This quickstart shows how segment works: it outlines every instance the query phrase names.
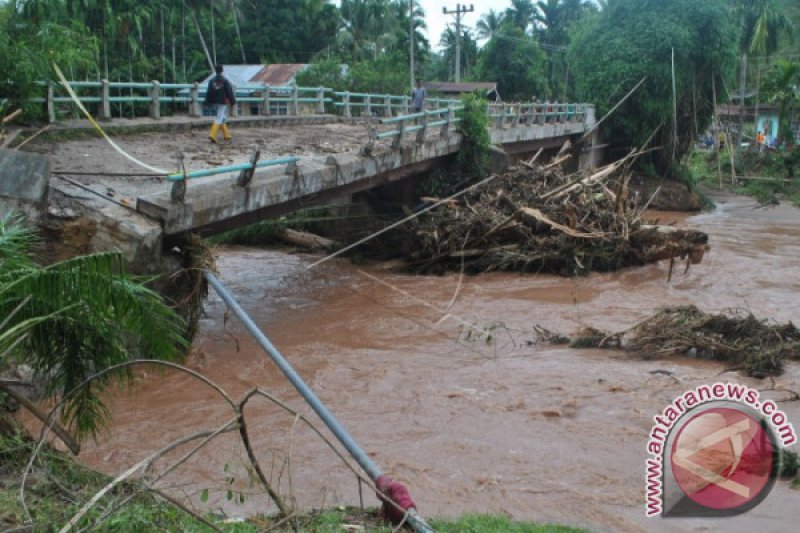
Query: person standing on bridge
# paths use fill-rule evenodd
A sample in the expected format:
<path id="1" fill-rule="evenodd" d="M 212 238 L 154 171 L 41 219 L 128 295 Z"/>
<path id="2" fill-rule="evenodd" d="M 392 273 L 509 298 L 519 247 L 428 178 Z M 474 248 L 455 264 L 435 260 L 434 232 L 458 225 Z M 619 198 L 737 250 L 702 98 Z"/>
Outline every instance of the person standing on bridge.
<path id="1" fill-rule="evenodd" d="M 421 80 L 418 79 L 416 82 L 416 88 L 412 89 L 411 98 L 412 108 L 414 113 L 419 113 L 424 109 L 425 101 L 427 95 L 426 90 L 423 86 L 422 88 Z"/>
<path id="2" fill-rule="evenodd" d="M 218 131 L 221 127 L 224 140 L 230 140 L 231 138 L 227 123 L 228 121 L 228 106 L 236 105 L 236 100 L 234 92 L 230 82 L 222 74 L 223 70 L 223 66 L 219 64 L 215 66 L 216 75 L 209 82 L 206 93 L 205 99 L 205 103 L 214 106 L 216 111 L 216 116 L 209 134 L 209 139 L 216 144 Z"/>

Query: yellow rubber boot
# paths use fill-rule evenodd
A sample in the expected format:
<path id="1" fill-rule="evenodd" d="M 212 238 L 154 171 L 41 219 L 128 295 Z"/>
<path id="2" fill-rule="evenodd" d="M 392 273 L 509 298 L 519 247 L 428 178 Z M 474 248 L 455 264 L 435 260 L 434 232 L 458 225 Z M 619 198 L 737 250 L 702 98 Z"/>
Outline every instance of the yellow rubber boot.
<path id="1" fill-rule="evenodd" d="M 213 123 L 209 134 L 209 138 L 212 142 L 216 143 L 217 141 L 217 135 L 219 127 L 219 125 L 215 123 Z"/>
<path id="2" fill-rule="evenodd" d="M 223 134 L 224 140 L 229 141 L 231 140 L 231 136 L 228 127 L 227 123 L 223 123 L 221 126 Z"/>

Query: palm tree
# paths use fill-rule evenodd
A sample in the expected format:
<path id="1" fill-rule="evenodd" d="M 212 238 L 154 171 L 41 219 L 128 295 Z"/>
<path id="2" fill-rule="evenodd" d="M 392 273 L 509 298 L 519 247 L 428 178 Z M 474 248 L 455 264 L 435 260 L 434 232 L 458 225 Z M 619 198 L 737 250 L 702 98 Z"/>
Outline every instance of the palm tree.
<path id="1" fill-rule="evenodd" d="M 468 77 L 473 67 L 477 61 L 477 43 L 472 37 L 471 30 L 462 28 L 461 43 L 461 59 L 460 64 L 464 77 Z M 454 75 L 455 71 L 456 51 L 456 31 L 449 25 L 441 35 L 439 46 L 443 49 L 443 58 L 445 62 L 450 67 L 450 73 Z"/>
<path id="2" fill-rule="evenodd" d="M 386 0 L 342 0 L 340 8 L 342 27 L 337 38 L 341 47 L 346 51 L 353 60 L 365 59 L 371 55 L 377 55 L 378 42 L 384 34 L 387 23 L 385 19 L 386 11 Z"/>
<path id="3" fill-rule="evenodd" d="M 409 53 L 409 29 L 413 22 L 409 18 L 409 8 L 408 0 L 393 0 L 391 6 L 391 13 L 392 27 L 388 30 L 393 33 L 394 37 L 391 41 L 395 50 L 402 51 L 407 57 Z M 426 61 L 430 53 L 430 44 L 422 31 L 427 29 L 425 21 L 425 12 L 416 0 L 413 4 L 414 57 L 417 62 L 421 65 Z"/>
<path id="4" fill-rule="evenodd" d="M 775 9 L 771 0 L 740 0 L 738 6 L 741 29 L 739 46 L 741 55 L 740 78 L 740 104 L 739 133 L 741 137 L 744 119 L 745 96 L 748 52 L 769 55 L 778 49 L 780 36 L 784 34 L 790 34 L 794 31 L 791 22 L 784 13 Z"/>
<path id="5" fill-rule="evenodd" d="M 477 36 L 480 39 L 490 39 L 501 27 L 504 22 L 504 17 L 503 13 L 497 12 L 494 10 L 489 10 L 489 12 L 485 13 L 478 22 L 476 26 Z"/>
<path id="6" fill-rule="evenodd" d="M 792 133 L 789 119 L 790 111 L 800 103 L 800 62 L 780 59 L 775 62 L 773 76 L 771 80 L 771 88 L 773 92 L 773 96 L 771 100 L 779 104 L 779 136 L 782 141 L 792 140 Z"/>
<path id="7" fill-rule="evenodd" d="M 7 366 L 11 361 L 30 365 L 48 394 L 63 397 L 86 379 L 101 370 L 139 355 L 151 358 L 176 358 L 187 344 L 182 335 L 183 323 L 158 295 L 125 273 L 123 256 L 119 253 L 103 253 L 73 258 L 42 267 L 32 261 L 29 251 L 37 242 L 32 232 L 23 226 L 20 217 L 6 215 L 0 219 L 0 316 L 4 317 L 0 324 L 0 366 Z M 97 393 L 109 382 L 108 377 L 78 389 L 67 398 L 61 419 L 80 437 L 94 435 L 109 421 L 109 412 Z"/>
<path id="8" fill-rule="evenodd" d="M 536 5 L 536 10 L 533 15 L 535 23 L 535 32 L 539 34 L 542 41 L 547 43 L 556 44 L 553 34 L 560 29 L 561 15 L 560 0 L 551 0 L 543 1 L 539 0 Z"/>
<path id="9" fill-rule="evenodd" d="M 585 0 L 539 0 L 536 5 L 536 11 L 533 16 L 539 33 L 544 42 L 555 45 L 565 45 L 569 43 L 568 32 L 569 25 L 596 9 L 593 5 Z"/>
<path id="10" fill-rule="evenodd" d="M 532 0 L 511 0 L 512 7 L 506 9 L 505 18 L 518 27 L 524 32 L 526 32 L 529 25 L 533 22 L 533 18 L 536 10 L 533 4 Z"/>

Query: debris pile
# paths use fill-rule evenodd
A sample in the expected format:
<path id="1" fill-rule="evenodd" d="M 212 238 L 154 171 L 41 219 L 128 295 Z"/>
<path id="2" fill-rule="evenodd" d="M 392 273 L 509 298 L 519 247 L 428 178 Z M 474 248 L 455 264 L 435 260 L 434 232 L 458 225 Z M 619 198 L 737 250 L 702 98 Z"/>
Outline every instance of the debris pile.
<path id="1" fill-rule="evenodd" d="M 727 361 L 741 367 L 754 377 L 781 374 L 784 359 L 800 359 L 800 331 L 792 323 L 780 324 L 756 318 L 753 314 L 739 310 L 732 310 L 718 314 L 705 313 L 693 305 L 664 308 L 625 332 L 615 334 L 605 333 L 595 330 L 581 332 L 571 340 L 571 345 L 578 347 L 592 347 L 622 348 L 646 358 L 658 358 L 676 355 L 686 355 L 692 357 Z"/>
<path id="2" fill-rule="evenodd" d="M 688 258 L 687 265 L 700 262 L 707 247 L 707 235 L 698 231 L 648 224 L 642 218 L 643 209 L 629 192 L 630 166 L 635 154 L 594 171 L 565 174 L 561 165 L 569 156 L 559 156 L 548 165 L 534 165 L 536 157 L 489 182 L 422 215 L 405 227 L 401 246 L 409 268 L 421 273 L 439 273 L 449 270 L 463 270 L 472 273 L 498 270 L 532 272 L 549 272 L 572 275 L 593 271 L 611 271 L 627 266 L 640 265 L 664 259 Z"/>

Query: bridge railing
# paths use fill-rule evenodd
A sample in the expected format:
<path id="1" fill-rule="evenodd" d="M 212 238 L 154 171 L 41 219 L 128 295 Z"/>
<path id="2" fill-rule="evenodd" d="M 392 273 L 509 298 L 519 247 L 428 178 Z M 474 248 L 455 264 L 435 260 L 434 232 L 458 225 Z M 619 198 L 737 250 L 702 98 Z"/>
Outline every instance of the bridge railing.
<path id="1" fill-rule="evenodd" d="M 488 103 L 487 108 L 490 123 L 490 127 L 503 128 L 521 125 L 539 125 L 572 122 L 584 122 L 586 114 L 586 104 L 562 103 L 541 103 L 520 102 L 516 103 Z"/>
<path id="2" fill-rule="evenodd" d="M 189 116 L 199 117 L 204 115 L 213 116 L 213 110 L 203 108 L 207 85 L 203 84 L 160 83 L 156 80 L 149 82 L 113 82 L 102 80 L 98 81 L 73 81 L 69 83 L 81 103 L 96 109 L 96 114 L 100 119 L 111 120 L 115 105 L 119 106 L 116 116 L 124 116 L 123 105 L 130 105 L 130 117 L 145 115 L 159 119 L 166 104 L 172 104 L 172 110 L 182 112 L 188 111 Z M 246 115 L 283 115 L 320 114 L 325 112 L 325 105 L 333 102 L 332 89 L 321 87 L 278 86 L 262 85 L 242 85 L 234 88 L 237 95 L 237 105 L 233 107 L 233 116 Z M 49 82 L 38 82 L 46 88 L 46 96 L 30 99 L 35 103 L 44 103 L 47 107 L 48 120 L 52 123 L 57 122 L 59 109 L 63 107 L 74 109 L 74 102 L 60 84 Z"/>
<path id="3" fill-rule="evenodd" d="M 415 141 L 420 144 L 424 142 L 428 133 L 437 128 L 440 136 L 446 138 L 462 119 L 456 116 L 456 112 L 464 109 L 457 100 L 458 105 L 453 103 L 455 101 L 448 101 L 449 106 L 431 109 L 409 114 L 381 119 L 379 125 L 384 126 L 389 125 L 391 129 L 382 129 L 377 125 L 370 128 L 369 143 L 364 147 L 367 153 L 371 152 L 377 140 L 392 139 L 392 147 L 398 147 L 406 134 L 415 134 Z"/>
<path id="4" fill-rule="evenodd" d="M 237 104 L 255 104 L 255 112 L 251 109 L 249 114 L 266 116 L 275 115 L 291 115 L 298 116 L 302 114 L 321 114 L 325 113 L 326 104 L 333 103 L 332 89 L 321 87 L 301 87 L 293 85 L 274 86 L 268 84 L 264 85 L 244 85 L 236 87 L 237 93 L 244 93 L 244 95 L 237 94 Z M 201 90 L 201 96 L 205 97 L 205 90 Z"/>
<path id="5" fill-rule="evenodd" d="M 296 164 L 299 158 L 292 156 L 266 160 L 260 160 L 260 149 L 255 149 L 249 162 L 203 169 L 171 174 L 167 175 L 167 179 L 172 183 L 171 197 L 173 201 L 183 202 L 187 186 L 187 182 L 191 179 L 206 177 L 238 171 L 237 185 L 241 187 L 247 187 L 250 183 L 256 169 L 274 166 L 287 165 L 287 174 L 296 171 Z"/>
<path id="6" fill-rule="evenodd" d="M 233 87 L 237 94 L 237 105 L 233 107 L 233 116 L 259 115 L 264 116 L 321 114 L 332 111 L 346 118 L 361 117 L 374 117 L 386 119 L 396 116 L 408 116 L 411 108 L 410 96 L 349 92 L 336 92 L 329 88 L 254 84 Z M 160 83 L 156 80 L 149 82 L 113 82 L 102 80 L 69 82 L 81 103 L 96 108 L 96 114 L 102 119 L 111 120 L 114 109 L 118 109 L 116 116 L 122 116 L 127 106 L 131 117 L 145 114 L 158 119 L 165 112 L 188 113 L 189 117 L 213 116 L 214 110 L 203 105 L 207 84 Z M 489 102 L 486 107 L 491 127 L 504 128 L 518 125 L 551 124 L 584 120 L 586 104 L 537 102 L 501 103 Z M 33 98 L 32 102 L 45 103 L 50 123 L 56 122 L 59 108 L 75 106 L 73 100 L 60 85 L 52 82 L 39 82 L 47 91 L 46 97 Z M 430 97 L 426 99 L 425 106 L 428 111 L 460 106 L 460 100 Z"/>
<path id="7" fill-rule="evenodd" d="M 346 118 L 358 117 L 382 117 L 387 118 L 398 115 L 407 115 L 411 108 L 411 100 L 410 96 L 346 92 L 333 92 L 337 100 L 334 105 L 342 116 Z M 428 98 L 425 103 L 426 109 L 435 109 L 450 105 L 460 104 L 459 100 L 448 99 Z"/>
<path id="8" fill-rule="evenodd" d="M 171 104 L 172 110 L 183 111 L 188 107 L 190 116 L 202 116 L 199 97 L 199 84 L 160 83 L 156 80 L 149 82 L 113 82 L 106 80 L 100 81 L 79 81 L 69 82 L 81 104 L 96 108 L 98 117 L 105 120 L 111 119 L 115 106 L 118 107 L 118 116 L 124 116 L 124 106 L 130 106 L 131 117 L 145 113 L 154 118 L 160 118 L 164 105 Z M 73 108 L 74 102 L 59 83 L 39 82 L 39 85 L 46 87 L 46 97 L 33 98 L 32 102 L 45 103 L 47 107 L 48 120 L 52 123 L 57 121 L 59 108 L 64 107 Z"/>

